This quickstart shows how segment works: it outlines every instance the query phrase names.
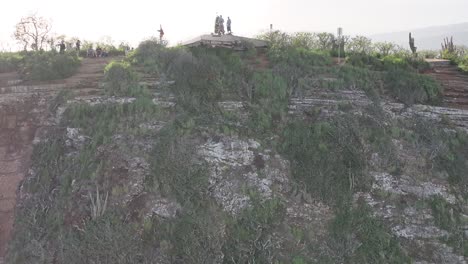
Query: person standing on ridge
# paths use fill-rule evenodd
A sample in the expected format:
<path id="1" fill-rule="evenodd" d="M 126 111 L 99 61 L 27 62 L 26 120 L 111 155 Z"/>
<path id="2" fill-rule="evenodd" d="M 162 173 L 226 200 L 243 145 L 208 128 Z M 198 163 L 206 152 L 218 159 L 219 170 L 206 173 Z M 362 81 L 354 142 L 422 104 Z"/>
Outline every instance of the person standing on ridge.
<path id="1" fill-rule="evenodd" d="M 220 20 L 218 14 L 216 17 L 215 24 L 215 28 L 214 33 L 217 34 L 219 33 L 219 22 Z"/>
<path id="2" fill-rule="evenodd" d="M 58 44 L 59 48 L 59 52 L 60 54 L 64 54 L 65 52 L 65 50 L 66 46 L 64 41 L 63 39 L 59 45 Z"/>
<path id="3" fill-rule="evenodd" d="M 227 22 L 227 32 L 228 34 L 232 34 L 231 27 L 231 21 L 230 17 L 228 17 Z"/>
<path id="4" fill-rule="evenodd" d="M 76 41 L 76 49 L 78 53 L 80 52 L 81 42 L 79 39 Z"/>
<path id="5" fill-rule="evenodd" d="M 162 25 L 160 25 L 160 29 L 158 31 L 160 34 L 160 42 L 162 45 L 162 41 L 164 34 L 164 30 L 162 29 Z"/>
<path id="6" fill-rule="evenodd" d="M 224 35 L 225 31 L 224 28 L 224 18 L 223 20 L 222 15 L 220 15 L 219 20 L 219 35 L 222 35 L 220 34 Z"/>

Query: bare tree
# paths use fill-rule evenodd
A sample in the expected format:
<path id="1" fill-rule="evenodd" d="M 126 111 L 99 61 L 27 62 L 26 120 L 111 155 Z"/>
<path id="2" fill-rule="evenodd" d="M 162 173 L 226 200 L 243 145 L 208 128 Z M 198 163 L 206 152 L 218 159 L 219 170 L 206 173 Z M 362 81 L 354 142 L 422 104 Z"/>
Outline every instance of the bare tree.
<path id="1" fill-rule="evenodd" d="M 318 43 L 319 49 L 324 50 L 331 50 L 333 47 L 334 39 L 335 39 L 334 35 L 330 33 L 322 32 L 323 33 L 319 33 L 316 35 L 318 39 Z"/>
<path id="2" fill-rule="evenodd" d="M 378 42 L 374 44 L 374 48 L 377 52 L 383 56 L 387 56 L 391 54 L 393 54 L 397 52 L 397 45 L 393 43 L 389 42 Z"/>
<path id="3" fill-rule="evenodd" d="M 21 18 L 20 22 L 16 23 L 16 29 L 14 33 L 15 39 L 23 46 L 24 50 L 27 50 L 29 46 L 33 50 L 37 51 L 43 49 L 43 45 L 49 40 L 49 35 L 51 28 L 51 23 L 44 18 L 35 14 L 25 17 Z"/>
<path id="4" fill-rule="evenodd" d="M 352 53 L 356 53 L 369 55 L 373 52 L 373 48 L 371 39 L 368 38 L 363 36 L 357 36 L 353 38 L 352 38 L 348 44 L 347 49 Z"/>

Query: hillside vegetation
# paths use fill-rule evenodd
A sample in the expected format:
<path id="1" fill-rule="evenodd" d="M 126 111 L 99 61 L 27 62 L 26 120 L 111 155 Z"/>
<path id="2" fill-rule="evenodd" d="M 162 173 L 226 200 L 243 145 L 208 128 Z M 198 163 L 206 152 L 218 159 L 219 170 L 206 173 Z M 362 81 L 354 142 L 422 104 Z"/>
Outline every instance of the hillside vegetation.
<path id="1" fill-rule="evenodd" d="M 441 88 L 433 79 L 419 73 L 428 67 L 424 62 L 396 50 L 380 53 L 357 45 L 354 51 L 348 50 L 346 65 L 335 65 L 331 56 L 334 47 L 316 48 L 303 36 L 274 32 L 263 37 L 272 41 L 266 53 L 271 67 L 259 70 L 251 58 L 256 56 L 256 50 L 241 53 L 224 49 L 165 47 L 152 40 L 145 41 L 124 61 L 111 63 L 105 69 L 103 102 L 95 104 L 77 100 L 64 92 L 56 101 L 58 111 L 50 115 L 61 118 L 34 147 L 32 167 L 21 188 L 13 238 L 7 259 L 12 263 L 376 263 L 410 263 L 418 261 L 440 262 L 439 254 L 468 256 L 468 246 L 465 242 L 463 209 L 468 197 L 468 135 L 445 119 L 435 123 L 420 116 L 400 116 L 391 114 L 382 107 L 384 102 L 403 103 L 406 108 L 416 104 L 438 104 L 441 99 Z M 326 91 L 344 95 L 350 91 L 362 92 L 369 102 L 364 105 L 346 101 L 314 106 L 301 113 L 294 112 L 293 101 Z M 428 215 L 422 225 L 445 234 L 426 243 L 400 236 L 398 228 L 410 222 L 407 211 Z M 413 181 L 445 183 L 443 190 L 423 197 L 408 187 L 406 192 L 395 191 L 380 181 L 391 179 L 395 182 L 408 177 Z M 160 80 L 151 86 L 142 81 L 148 76 Z M 430 246 L 441 248 L 427 255 Z"/>

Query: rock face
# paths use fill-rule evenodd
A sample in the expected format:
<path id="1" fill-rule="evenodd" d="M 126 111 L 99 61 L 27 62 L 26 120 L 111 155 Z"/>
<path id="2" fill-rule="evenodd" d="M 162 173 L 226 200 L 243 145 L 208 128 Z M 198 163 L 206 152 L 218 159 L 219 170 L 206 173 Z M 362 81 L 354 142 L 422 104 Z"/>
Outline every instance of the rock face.
<path id="1" fill-rule="evenodd" d="M 393 175 L 382 168 L 379 155 L 375 153 L 369 161 L 371 167 L 379 170 L 370 172 L 373 179 L 373 184 L 369 192 L 355 194 L 355 200 L 362 199 L 372 208 L 374 216 L 383 220 L 400 242 L 403 248 L 416 263 L 467 263 L 466 259 L 461 252 L 454 249 L 453 245 L 443 241 L 449 241 L 453 236 L 453 232 L 444 229 L 439 226 L 430 205 L 431 201 L 436 198 L 455 208 L 467 208 L 467 203 L 447 180 L 447 175 L 428 175 L 426 151 L 423 146 L 408 146 L 397 140 L 393 140 L 398 160 L 405 165 L 401 175 Z M 360 90 L 329 91 L 320 89 L 301 97 L 293 98 L 290 102 L 289 111 L 291 115 L 301 116 L 305 119 L 314 119 L 327 120 L 331 117 L 349 112 L 362 116 L 365 112 L 364 108 L 374 103 Z M 414 105 L 410 107 L 387 100 L 379 103 L 389 120 L 412 120 L 416 118 L 421 118 L 433 124 L 443 124 L 448 130 L 457 128 L 468 132 L 468 113 L 465 109 L 422 105 Z"/>
<path id="2" fill-rule="evenodd" d="M 215 233 L 209 236 L 218 243 L 213 249 L 213 263 L 225 263 L 223 248 L 228 230 L 224 217 L 235 220 L 240 218 L 245 210 L 253 207 L 257 197 L 262 202 L 279 200 L 284 207 L 282 223 L 272 227 L 267 236 L 267 244 L 262 246 L 288 262 L 292 258 L 285 249 L 293 248 L 311 260 L 320 261 L 312 251 L 327 252 L 331 250 L 326 243 L 330 236 L 329 227 L 336 214 L 331 205 L 317 200 L 293 179 L 290 162 L 258 139 L 225 134 L 218 131 L 209 130 L 196 140 L 196 159 L 208 167 L 208 187 L 203 192 L 213 199 L 218 214 L 213 214 L 211 221 Z M 453 230 L 440 224 L 430 203 L 437 199 L 447 207 L 449 218 L 459 219 L 462 239 L 468 238 L 468 205 L 457 190 L 450 185 L 447 175 L 432 175 L 425 169 L 431 165 L 426 158 L 427 150 L 420 146 L 410 146 L 401 140 L 392 139 L 396 159 L 404 165 L 397 173 L 384 166 L 379 153 L 373 153 L 368 161 L 366 172 L 371 179 L 369 188 L 354 195 L 354 201 L 363 200 L 371 209 L 372 214 L 383 222 L 393 236 L 397 238 L 403 249 L 416 263 L 466 263 L 466 257 L 449 242 L 453 237 Z M 151 157 L 155 139 L 168 122 L 160 120 L 153 120 L 135 125 L 144 135 L 117 133 L 109 137 L 109 142 L 98 147 L 92 157 L 103 162 L 92 179 L 71 179 L 71 198 L 70 212 L 64 212 L 64 224 L 79 230 L 90 217 L 90 195 L 99 191 L 101 196 L 108 197 L 108 205 L 123 210 L 126 223 L 146 224 L 156 222 L 170 223 L 177 221 L 184 209 L 184 203 L 169 195 L 163 195 L 158 186 L 149 188 L 145 181 L 151 174 Z M 86 104 L 93 106 L 104 104 L 132 104 L 137 98 L 123 98 L 99 96 L 82 96 L 69 101 L 52 115 L 47 112 L 52 95 L 36 97 L 7 95 L 0 98 L 0 264 L 6 251 L 6 244 L 11 234 L 18 187 L 25 174 L 32 180 L 36 177 L 34 166 L 29 165 L 33 144 L 47 140 L 47 129 L 60 131 L 63 138 L 67 157 L 77 157 L 93 141 L 85 130 L 76 127 L 56 128 L 66 108 L 74 104 Z M 364 109 L 374 104 L 361 90 L 353 89 L 336 91 L 319 89 L 315 92 L 290 99 L 289 114 L 309 121 L 314 119 L 327 120 L 335 116 L 350 112 L 358 116 L 367 114 Z M 467 110 L 420 105 L 407 106 L 389 101 L 378 103 L 388 120 L 410 120 L 415 117 L 422 118 L 432 123 L 446 123 L 449 130 L 459 128 L 468 131 L 468 114 Z M 173 245 L 163 239 L 153 251 L 155 263 L 175 263 L 169 256 Z M 225 111 L 238 113 L 241 119 L 248 119 L 247 103 L 236 101 L 218 102 L 219 107 Z M 13 80 L 6 83 L 12 87 L 0 91 L 18 93 L 59 89 L 61 87 L 23 87 Z M 174 109 L 173 97 L 162 97 L 155 94 L 152 103 L 170 111 Z M 20 200 L 28 199 L 29 194 L 20 189 Z M 358 239 L 352 237 L 353 243 L 353 249 L 359 247 Z M 308 231 L 306 243 L 303 235 L 304 229 Z"/>
<path id="3" fill-rule="evenodd" d="M 268 151 L 263 152 L 259 149 L 260 144 L 253 140 L 245 141 L 240 139 L 223 137 L 219 140 L 215 141 L 211 139 L 205 144 L 199 147 L 199 153 L 206 161 L 210 166 L 210 185 L 209 189 L 212 195 L 225 211 L 235 215 L 250 205 L 250 200 L 248 192 L 250 190 L 258 192 L 263 199 L 271 199 L 273 195 L 273 189 L 276 188 L 280 190 L 284 189 L 288 182 L 289 167 L 288 162 L 282 159 L 277 155 L 273 155 Z"/>

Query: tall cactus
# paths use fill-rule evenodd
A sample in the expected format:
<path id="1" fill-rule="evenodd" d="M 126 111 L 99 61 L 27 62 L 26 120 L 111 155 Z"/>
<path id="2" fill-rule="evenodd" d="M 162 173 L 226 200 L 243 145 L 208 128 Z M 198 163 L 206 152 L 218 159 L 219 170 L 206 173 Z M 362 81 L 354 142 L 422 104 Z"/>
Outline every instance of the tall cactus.
<path id="1" fill-rule="evenodd" d="M 409 43 L 411 51 L 412 51 L 413 55 L 416 55 L 417 47 L 415 45 L 415 41 L 413 37 L 412 36 L 411 31 L 409 34 Z"/>
<path id="2" fill-rule="evenodd" d="M 456 48 L 455 49 L 455 45 L 453 43 L 453 37 L 450 38 L 450 41 L 448 37 L 444 39 L 444 43 L 440 44 L 442 45 L 442 50 L 450 53 L 454 53 Z"/>

